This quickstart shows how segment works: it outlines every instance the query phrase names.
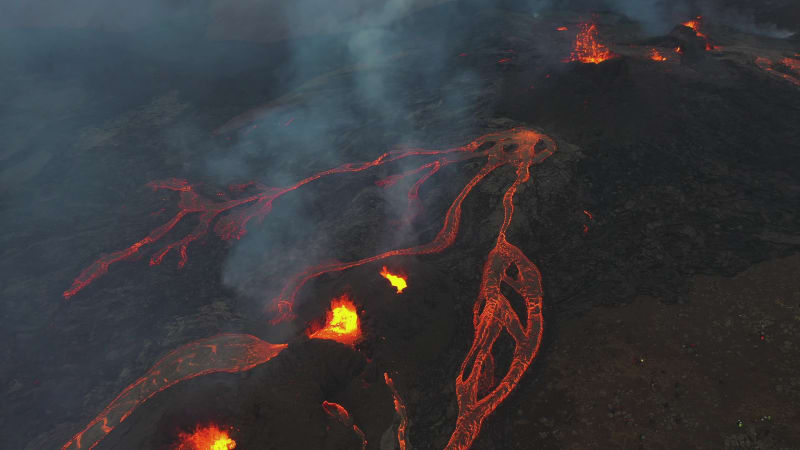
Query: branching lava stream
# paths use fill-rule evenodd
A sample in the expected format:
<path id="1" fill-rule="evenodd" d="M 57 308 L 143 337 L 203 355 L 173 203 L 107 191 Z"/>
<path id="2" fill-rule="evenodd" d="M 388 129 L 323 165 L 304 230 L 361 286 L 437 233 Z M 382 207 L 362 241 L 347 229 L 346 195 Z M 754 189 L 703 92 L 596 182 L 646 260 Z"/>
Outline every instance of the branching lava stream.
<path id="1" fill-rule="evenodd" d="M 151 184 L 154 188 L 178 191 L 180 198 L 178 213 L 143 239 L 127 248 L 101 257 L 81 273 L 64 296 L 68 299 L 106 272 L 111 264 L 127 259 L 145 246 L 156 242 L 188 215 L 198 213 L 198 223 L 195 229 L 178 241 L 165 245 L 151 259 L 151 264 L 157 264 L 173 249 L 180 254 L 179 266 L 185 264 L 188 245 L 206 234 L 215 220 L 214 231 L 224 239 L 241 236 L 252 218 L 263 219 L 271 210 L 273 201 L 285 194 L 322 177 L 334 174 L 361 171 L 412 156 L 435 156 L 434 160 L 411 170 L 385 178 L 377 185 L 388 186 L 407 176 L 420 176 L 408 192 L 409 214 L 416 212 L 419 188 L 433 175 L 447 165 L 475 158 L 486 158 L 486 163 L 465 185 L 448 208 L 441 228 L 432 241 L 411 247 L 391 250 L 354 261 L 332 263 L 311 267 L 289 279 L 278 296 L 270 302 L 274 323 L 294 319 L 293 307 L 296 296 L 308 281 L 321 275 L 379 262 L 397 256 L 422 255 L 440 252 L 453 245 L 459 230 L 463 202 L 474 187 L 495 170 L 504 166 L 514 167 L 516 175 L 503 197 L 504 216 L 494 245 L 483 267 L 481 284 L 473 309 L 474 340 L 455 380 L 458 411 L 457 424 L 445 449 L 464 450 L 471 446 L 485 420 L 513 390 L 536 356 L 542 337 L 542 287 L 538 268 L 506 238 L 514 212 L 514 196 L 519 186 L 530 180 L 530 166 L 541 162 L 554 153 L 558 147 L 550 137 L 529 129 L 516 128 L 482 136 L 464 146 L 442 150 L 407 149 L 385 153 L 373 161 L 345 165 L 311 176 L 285 188 L 270 188 L 252 183 L 228 188 L 232 194 L 254 189 L 255 193 L 218 201 L 202 198 L 187 181 L 172 179 Z M 286 348 L 286 344 L 271 344 L 249 335 L 220 335 L 183 346 L 163 358 L 141 378 L 127 388 L 62 449 L 92 448 L 138 406 L 157 393 L 181 381 L 208 373 L 244 371 L 270 360 Z M 332 305 L 326 328 L 331 334 L 312 333 L 310 337 L 335 338 L 343 335 L 359 337 L 358 318 L 352 323 L 346 303 L 356 310 L 349 298 L 339 297 Z M 508 372 L 494 385 L 493 346 L 503 330 L 515 341 L 515 348 Z M 405 448 L 408 417 L 396 386 L 386 374 L 385 380 L 393 395 L 396 410 L 402 419 L 397 439 Z M 515 291 L 524 303 L 525 318 L 520 318 L 500 289 L 503 284 Z M 341 416 L 333 403 L 328 405 L 336 416 Z"/>

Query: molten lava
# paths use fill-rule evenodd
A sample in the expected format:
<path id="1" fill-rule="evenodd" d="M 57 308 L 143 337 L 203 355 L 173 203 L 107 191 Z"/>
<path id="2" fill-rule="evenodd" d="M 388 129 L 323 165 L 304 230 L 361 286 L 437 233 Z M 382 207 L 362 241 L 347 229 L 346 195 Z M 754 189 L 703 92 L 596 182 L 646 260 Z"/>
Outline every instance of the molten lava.
<path id="1" fill-rule="evenodd" d="M 63 446 L 61 450 L 76 449 L 91 449 L 118 425 L 128 418 L 134 409 L 158 393 L 180 382 L 206 374 L 222 372 L 232 373 L 245 371 L 271 360 L 286 348 L 287 344 L 272 344 L 261 340 L 254 336 L 243 334 L 220 334 L 184 345 L 162 357 L 150 370 L 120 393 L 100 414 Z"/>
<path id="2" fill-rule="evenodd" d="M 356 425 L 348 411 L 340 404 L 326 401 L 323 401 L 322 406 L 325 412 L 339 421 L 344 426 L 352 429 L 361 440 L 362 442 L 362 450 L 366 450 L 368 442 L 363 431 Z"/>
<path id="3" fill-rule="evenodd" d="M 681 24 L 682 25 L 691 29 L 695 32 L 695 35 L 705 41 L 705 50 L 708 51 L 714 50 L 716 47 L 712 45 L 710 40 L 707 35 L 700 31 L 702 26 L 703 20 L 702 16 L 697 16 L 697 17 Z"/>
<path id="4" fill-rule="evenodd" d="M 515 128 L 484 135 L 464 146 L 442 150 L 411 149 L 388 152 L 369 162 L 347 164 L 309 177 L 286 188 L 269 188 L 252 183 L 228 187 L 232 194 L 257 189 L 250 195 L 217 201 L 201 197 L 188 182 L 174 179 L 153 183 L 153 187 L 178 191 L 180 196 L 179 211 L 173 218 L 127 249 L 103 256 L 80 275 L 64 297 L 69 297 L 106 272 L 110 264 L 129 258 L 143 246 L 158 241 L 188 214 L 199 213 L 197 227 L 183 238 L 164 247 L 153 256 L 150 264 L 158 264 L 165 255 L 175 248 L 180 255 L 180 265 L 186 261 L 186 246 L 206 234 L 216 219 L 215 231 L 223 238 L 240 237 L 250 219 L 265 217 L 271 210 L 273 201 L 284 194 L 322 177 L 336 173 L 357 172 L 412 156 L 436 156 L 434 161 L 383 180 L 383 186 L 390 186 L 403 177 L 422 174 L 408 193 L 410 206 L 416 204 L 419 187 L 444 166 L 476 158 L 485 158 L 485 164 L 464 186 L 446 211 L 441 229 L 432 241 L 410 247 L 391 250 L 354 261 L 330 263 L 311 267 L 287 280 L 279 296 L 270 302 L 277 322 L 292 319 L 295 298 L 305 283 L 318 276 L 384 260 L 391 257 L 430 254 L 443 251 L 455 242 L 460 226 L 462 205 L 473 188 L 498 168 L 509 166 L 517 175 L 502 197 L 504 216 L 495 244 L 484 265 L 481 284 L 473 310 L 474 340 L 455 381 L 458 412 L 455 429 L 445 449 L 464 450 L 470 447 L 485 420 L 514 389 L 536 356 L 542 337 L 542 287 L 538 269 L 506 236 L 514 211 L 514 196 L 519 186 L 529 181 L 531 166 L 542 162 L 556 151 L 557 146 L 549 136 L 530 130 Z M 244 371 L 270 360 L 286 348 L 286 344 L 271 344 L 249 335 L 217 335 L 188 344 L 163 357 L 141 378 L 128 387 L 62 449 L 92 448 L 147 399 L 178 382 L 208 373 Z M 360 337 L 359 320 L 354 303 L 345 295 L 333 301 L 324 328 L 308 334 L 311 338 L 330 339 L 353 345 Z M 514 340 L 515 346 L 508 372 L 495 383 L 492 351 L 497 338 L 504 331 Z M 393 390 L 396 411 L 402 419 L 398 432 L 399 442 L 405 442 L 407 419 L 397 392 Z M 501 290 L 503 285 L 516 293 L 522 302 L 523 322 Z"/>
<path id="5" fill-rule="evenodd" d="M 325 326 L 318 330 L 309 334 L 309 338 L 314 339 L 327 339 L 350 345 L 354 344 L 360 337 L 360 330 L 358 314 L 355 306 L 347 294 L 345 294 L 340 297 L 335 299 L 331 302 L 331 308 L 328 312 Z"/>
<path id="6" fill-rule="evenodd" d="M 399 295 L 407 286 L 407 278 L 400 275 L 389 272 L 385 265 L 382 269 L 380 275 L 387 279 L 392 286 L 396 288 L 396 291 Z"/>
<path id="7" fill-rule="evenodd" d="M 758 56 L 755 61 L 756 65 L 760 68 L 773 76 L 777 76 L 797 86 L 800 86 L 800 60 L 793 59 L 788 57 L 783 58 L 780 62 L 783 67 L 789 71 L 793 71 L 796 75 L 794 76 L 786 71 L 776 70 L 775 68 L 776 64 L 768 58 L 760 56 Z"/>
<path id="8" fill-rule="evenodd" d="M 179 441 L 174 448 L 176 450 L 232 450 L 236 448 L 236 442 L 229 436 L 228 432 L 212 424 L 205 427 L 197 427 L 194 432 L 190 433 L 181 432 L 179 436 Z"/>
<path id="9" fill-rule="evenodd" d="M 406 450 L 408 447 L 408 438 L 407 434 L 408 422 L 408 418 L 405 404 L 402 400 L 395 386 L 393 381 L 387 373 L 384 373 L 384 380 L 392 395 L 394 407 L 397 415 L 400 420 L 400 422 L 397 428 L 397 439 L 400 450 Z"/>
<path id="10" fill-rule="evenodd" d="M 666 61 L 667 57 L 663 56 L 659 51 L 655 49 L 651 49 L 650 53 L 649 54 L 649 58 L 654 61 Z"/>
<path id="11" fill-rule="evenodd" d="M 573 50 L 568 61 L 578 61 L 584 63 L 592 63 L 597 64 L 610 59 L 616 56 L 610 49 L 598 41 L 598 31 L 595 23 L 584 23 L 580 25 L 580 30 L 577 35 Z"/>

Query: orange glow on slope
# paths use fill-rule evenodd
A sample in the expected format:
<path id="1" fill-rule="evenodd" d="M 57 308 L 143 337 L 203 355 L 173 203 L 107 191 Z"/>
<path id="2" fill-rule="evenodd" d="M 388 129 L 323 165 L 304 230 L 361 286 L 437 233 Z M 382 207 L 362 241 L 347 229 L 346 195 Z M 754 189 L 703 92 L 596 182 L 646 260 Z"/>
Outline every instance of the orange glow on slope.
<path id="1" fill-rule="evenodd" d="M 400 419 L 400 422 L 397 429 L 397 438 L 400 450 L 406 450 L 408 447 L 408 438 L 407 434 L 408 422 L 408 417 L 405 405 L 400 396 L 394 384 L 393 380 L 389 377 L 388 373 L 384 373 L 384 379 L 387 386 L 392 394 L 394 407 L 397 415 Z"/>
<path id="2" fill-rule="evenodd" d="M 785 57 L 781 59 L 781 64 L 782 64 L 799 75 L 800 75 L 800 59 L 796 59 L 788 57 Z"/>
<path id="3" fill-rule="evenodd" d="M 709 51 L 715 49 L 716 47 L 712 45 L 708 36 L 700 31 L 702 26 L 703 19 L 701 16 L 697 16 L 697 17 L 681 24 L 682 25 L 691 29 L 695 32 L 696 36 L 703 39 L 705 42 L 705 50 Z"/>
<path id="4" fill-rule="evenodd" d="M 397 293 L 400 294 L 407 286 L 407 278 L 400 275 L 389 272 L 385 265 L 382 269 L 380 275 L 387 279 L 392 286 L 396 288 Z"/>
<path id="5" fill-rule="evenodd" d="M 561 26 L 556 29 L 558 31 L 566 31 L 569 29 L 565 26 Z"/>
<path id="6" fill-rule="evenodd" d="M 345 294 L 340 297 L 335 299 L 331 302 L 331 307 L 327 314 L 326 323 L 324 327 L 310 334 L 308 338 L 315 339 L 327 339 L 350 345 L 354 344 L 360 337 L 360 326 L 357 311 L 355 306 L 347 294 Z"/>
<path id="7" fill-rule="evenodd" d="M 366 449 L 368 443 L 364 433 L 354 422 L 348 411 L 340 404 L 326 401 L 323 401 L 322 406 L 326 413 L 335 418 L 344 426 L 352 429 L 358 435 L 362 442 L 362 450 Z"/>
<path id="8" fill-rule="evenodd" d="M 663 56 L 659 51 L 655 49 L 651 49 L 650 53 L 649 54 L 649 58 L 654 61 L 666 61 L 667 57 Z"/>
<path id="9" fill-rule="evenodd" d="M 568 61 L 578 61 L 584 63 L 592 63 L 597 64 L 617 56 L 612 53 L 608 47 L 598 42 L 598 32 L 595 23 L 584 23 L 580 25 L 580 30 L 577 35 L 573 50 Z"/>
<path id="10" fill-rule="evenodd" d="M 232 450 L 236 448 L 236 442 L 229 436 L 228 432 L 212 424 L 205 427 L 197 427 L 194 432 L 190 433 L 181 432 L 179 436 L 179 443 L 173 448 L 176 450 Z"/>
<path id="11" fill-rule="evenodd" d="M 115 426 L 121 423 L 139 406 L 158 393 L 180 382 L 206 374 L 222 372 L 232 373 L 245 371 L 264 363 L 275 357 L 286 348 L 287 344 L 272 344 L 261 340 L 254 336 L 243 334 L 220 334 L 215 336 L 190 343 L 176 349 L 160 359 L 150 370 L 120 393 L 99 415 L 62 447 L 62 450 L 94 448 Z"/>
<path id="12" fill-rule="evenodd" d="M 769 58 L 758 56 L 755 61 L 756 65 L 763 70 L 772 75 L 780 77 L 800 87 L 800 60 L 794 60 L 790 58 L 783 58 L 781 61 L 782 64 L 797 73 L 798 77 L 773 69 L 774 63 Z"/>

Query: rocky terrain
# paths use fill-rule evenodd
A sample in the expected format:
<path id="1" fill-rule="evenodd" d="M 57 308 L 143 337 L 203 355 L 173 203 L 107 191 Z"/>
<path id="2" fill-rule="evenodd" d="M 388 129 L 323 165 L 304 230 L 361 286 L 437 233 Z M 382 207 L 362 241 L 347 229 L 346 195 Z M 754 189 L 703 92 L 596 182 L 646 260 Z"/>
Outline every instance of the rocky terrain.
<path id="1" fill-rule="evenodd" d="M 61 296 L 78 274 L 101 255 L 134 244 L 175 214 L 178 193 L 151 190 L 147 182 L 175 177 L 190 180 L 211 197 L 231 183 L 256 182 L 282 187 L 313 173 L 349 162 L 368 161 L 398 146 L 440 149 L 463 145 L 484 134 L 521 126 L 539 130 L 556 140 L 560 151 L 532 169 L 532 181 L 519 188 L 508 238 L 540 269 L 544 287 L 545 342 L 519 386 L 484 424 L 473 449 L 548 448 L 676 448 L 799 449 L 800 247 L 800 81 L 789 63 L 800 55 L 800 40 L 743 31 L 709 18 L 702 30 L 713 46 L 683 25 L 654 36 L 620 12 L 526 11 L 449 2 L 410 12 L 376 32 L 345 36 L 324 34 L 258 44 L 209 36 L 209 28 L 112 32 L 87 29 L 29 31 L 24 52 L 6 43 L 2 54 L 3 113 L 0 169 L 2 312 L 0 448 L 58 449 L 169 350 L 220 332 L 249 333 L 270 342 L 290 342 L 287 350 L 270 362 L 243 373 L 206 375 L 178 384 L 147 401 L 98 445 L 98 449 L 171 448 L 178 433 L 206 420 L 229 424 L 241 449 L 361 448 L 358 436 L 322 410 L 323 400 L 343 404 L 367 438 L 368 448 L 395 449 L 398 420 L 382 373 L 390 373 L 407 406 L 411 448 L 444 448 L 458 417 L 453 382 L 473 337 L 472 310 L 485 261 L 503 218 L 502 195 L 514 178 L 511 168 L 499 169 L 476 187 L 464 203 L 461 229 L 453 246 L 439 253 L 392 260 L 408 277 L 409 288 L 398 296 L 379 274 L 380 263 L 319 277 L 303 288 L 295 322 L 271 326 L 264 305 L 293 273 L 326 260 L 347 261 L 433 239 L 452 200 L 486 161 L 468 161 L 443 168 L 419 190 L 424 209 L 409 228 L 396 223 L 406 205 L 405 191 L 376 187 L 376 180 L 416 166 L 408 164 L 324 178 L 276 201 L 271 214 L 239 240 L 220 240 L 213 234 L 190 246 L 184 268 L 171 253 L 161 265 L 149 266 L 150 253 L 118 264 L 68 301 Z M 335 342 L 308 339 L 303 330 L 326 312 L 332 298 L 349 291 L 359 308 L 365 338 L 353 348 Z M 592 21 L 614 57 L 597 65 L 569 60 L 580 24 Z M 498 372 L 510 363 L 512 344 L 501 340 L 495 352 Z M 756 16 L 771 17 L 792 6 L 778 3 Z M 193 229 L 189 218 L 172 233 L 176 240 Z M 7 43 L 21 36 L 6 28 Z M 650 58 L 656 49 L 666 60 Z"/>

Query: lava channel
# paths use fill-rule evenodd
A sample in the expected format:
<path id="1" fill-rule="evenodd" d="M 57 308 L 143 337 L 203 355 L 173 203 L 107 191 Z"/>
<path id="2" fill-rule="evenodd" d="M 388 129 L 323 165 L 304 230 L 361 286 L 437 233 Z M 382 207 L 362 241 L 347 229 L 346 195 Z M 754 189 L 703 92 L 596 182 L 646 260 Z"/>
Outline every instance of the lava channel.
<path id="1" fill-rule="evenodd" d="M 326 413 L 337 420 L 346 427 L 351 428 L 362 441 L 362 450 L 366 450 L 368 442 L 367 441 L 364 433 L 358 426 L 354 424 L 352 417 L 346 409 L 341 404 L 325 401 L 323 401 L 322 406 Z"/>

